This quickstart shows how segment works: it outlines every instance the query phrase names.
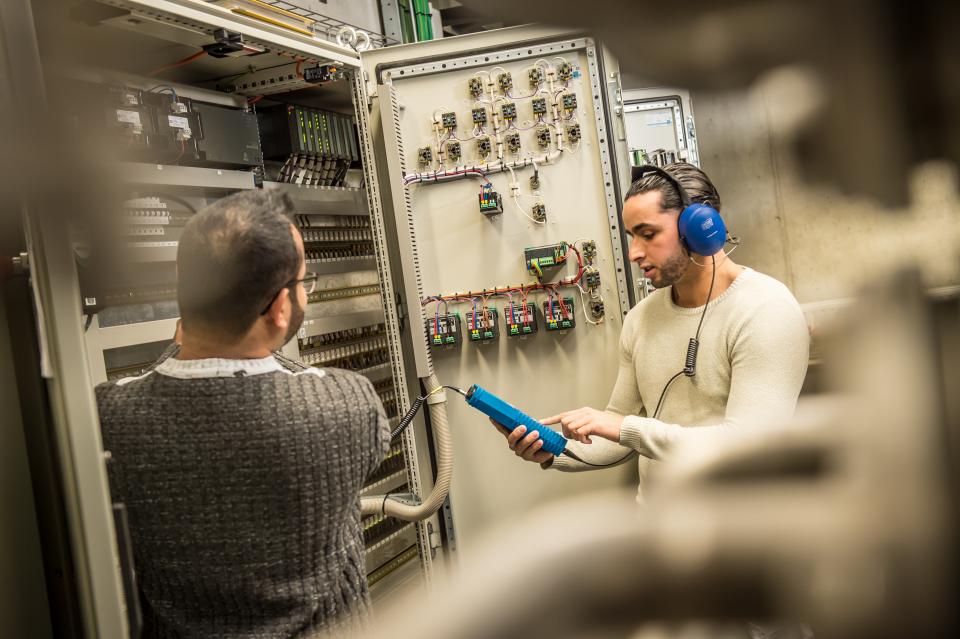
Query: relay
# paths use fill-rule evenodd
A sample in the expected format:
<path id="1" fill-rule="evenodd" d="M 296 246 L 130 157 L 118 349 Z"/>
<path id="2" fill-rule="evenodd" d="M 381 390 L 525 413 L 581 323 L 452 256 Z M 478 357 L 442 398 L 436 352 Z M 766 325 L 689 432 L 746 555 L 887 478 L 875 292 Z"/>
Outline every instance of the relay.
<path id="1" fill-rule="evenodd" d="M 448 314 L 430 317 L 426 318 L 426 327 L 430 345 L 435 347 L 460 345 L 461 341 L 461 319 L 459 313 Z"/>
<path id="2" fill-rule="evenodd" d="M 467 333 L 470 341 L 489 341 L 497 338 L 499 334 L 498 319 L 498 315 L 495 309 L 490 307 L 482 307 L 466 313 Z"/>
<path id="3" fill-rule="evenodd" d="M 530 335 L 536 333 L 538 329 L 535 304 L 531 303 L 521 305 L 509 304 L 504 309 L 505 324 L 508 336 L 519 336 Z"/>
<path id="4" fill-rule="evenodd" d="M 574 301 L 572 297 L 553 299 L 543 302 L 545 324 L 546 330 L 553 331 L 571 329 L 575 327 Z"/>
<path id="5" fill-rule="evenodd" d="M 585 270 L 583 279 L 585 287 L 589 290 L 593 291 L 599 288 L 601 283 L 600 280 L 600 274 L 595 268 L 590 267 Z"/>

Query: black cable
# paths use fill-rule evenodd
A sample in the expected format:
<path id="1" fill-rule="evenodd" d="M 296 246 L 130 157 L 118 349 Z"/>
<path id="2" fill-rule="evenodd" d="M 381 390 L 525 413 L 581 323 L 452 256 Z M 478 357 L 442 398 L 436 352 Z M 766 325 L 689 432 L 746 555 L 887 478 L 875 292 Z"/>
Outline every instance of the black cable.
<path id="1" fill-rule="evenodd" d="M 83 332 L 85 333 L 88 331 L 92 323 L 93 317 L 93 313 L 90 313 L 86 315 L 85 325 L 84 323 Z"/>
<path id="2" fill-rule="evenodd" d="M 699 337 L 701 330 L 708 308 L 715 282 L 716 276 L 716 261 L 715 256 L 711 256 L 712 262 L 712 271 L 711 282 L 706 302 L 698 326 L 695 337 L 689 341 L 683 374 L 689 377 L 693 377 L 696 373 L 696 363 L 699 345 Z"/>
<path id="3" fill-rule="evenodd" d="M 391 439 L 395 438 L 405 430 L 412 422 L 422 405 L 437 389 L 433 389 L 432 391 L 423 396 L 417 397 L 411 407 L 401 419 L 398 424 L 391 433 Z M 466 391 L 457 387 L 448 385 L 442 385 L 437 388 L 445 388 L 453 390 L 466 397 Z"/>

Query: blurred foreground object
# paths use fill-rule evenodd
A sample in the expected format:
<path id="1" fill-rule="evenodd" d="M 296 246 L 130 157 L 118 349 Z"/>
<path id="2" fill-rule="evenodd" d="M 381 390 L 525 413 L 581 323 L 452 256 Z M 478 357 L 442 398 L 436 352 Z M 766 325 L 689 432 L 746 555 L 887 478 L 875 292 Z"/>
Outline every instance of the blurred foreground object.
<path id="1" fill-rule="evenodd" d="M 960 164 L 960 94 L 960 41 L 954 36 L 960 26 L 960 3 L 942 0 L 919 0 L 909 3 L 886 0 L 807 1 L 753 0 L 718 2 L 695 0 L 670 4 L 640 0 L 600 0 L 587 6 L 566 0 L 483 0 L 462 0 L 472 11 L 515 23 L 534 22 L 584 29 L 596 34 L 617 55 L 623 73 L 633 73 L 656 83 L 693 89 L 735 89 L 749 85 L 766 72 L 788 65 L 809 68 L 823 92 L 821 109 L 797 131 L 793 146 L 806 178 L 829 183 L 848 193 L 871 196 L 888 206 L 901 206 L 909 201 L 907 179 L 912 167 L 929 160 L 944 159 Z"/>
<path id="2" fill-rule="evenodd" d="M 624 636 L 648 622 L 803 620 L 811 624 L 817 637 L 891 639 L 956 636 L 958 444 L 960 429 L 960 302 L 955 299 L 930 302 L 923 298 L 916 275 L 903 273 L 859 303 L 840 344 L 833 347 L 831 373 L 836 394 L 802 403 L 795 427 L 721 442 L 713 454 L 677 459 L 648 508 L 640 509 L 626 495 L 596 495 L 553 505 L 519 524 L 501 530 L 462 566 L 450 587 L 438 587 L 429 608 L 413 603 L 381 616 L 378 637 L 421 639 L 435 638 Z"/>

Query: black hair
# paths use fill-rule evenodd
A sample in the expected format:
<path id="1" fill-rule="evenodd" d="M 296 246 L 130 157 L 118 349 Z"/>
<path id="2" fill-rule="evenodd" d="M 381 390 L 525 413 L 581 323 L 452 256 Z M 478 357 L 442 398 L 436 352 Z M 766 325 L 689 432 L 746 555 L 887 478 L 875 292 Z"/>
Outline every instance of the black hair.
<path id="1" fill-rule="evenodd" d="M 263 309 L 286 283 L 297 276 L 301 258 L 291 231 L 292 202 L 287 195 L 274 191 L 250 190 L 234 194 L 217 201 L 199 212 L 184 227 L 178 246 L 178 301 L 184 328 L 197 326 L 206 331 L 214 330 L 231 338 L 241 338 L 254 323 Z"/>
<path id="2" fill-rule="evenodd" d="M 691 202 L 707 204 L 721 212 L 721 201 L 718 191 L 708 176 L 700 168 L 688 163 L 672 163 L 662 168 L 679 182 L 690 197 Z M 681 198 L 675 187 L 659 174 L 651 172 L 631 184 L 624 201 L 634 196 L 654 190 L 659 190 L 661 194 L 661 211 L 684 210 Z"/>

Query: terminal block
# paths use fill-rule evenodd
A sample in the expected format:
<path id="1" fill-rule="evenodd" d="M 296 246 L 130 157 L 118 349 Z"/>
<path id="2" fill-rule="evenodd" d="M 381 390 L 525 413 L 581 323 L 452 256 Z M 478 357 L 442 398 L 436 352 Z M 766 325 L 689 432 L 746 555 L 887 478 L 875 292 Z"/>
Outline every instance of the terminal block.
<path id="1" fill-rule="evenodd" d="M 501 112 L 502 116 L 505 120 L 512 120 L 516 118 L 517 114 L 516 104 L 512 102 L 507 102 L 502 104 L 501 108 Z"/>
<path id="2" fill-rule="evenodd" d="M 545 149 L 549 147 L 552 140 L 551 132 L 549 126 L 545 125 L 541 125 L 535 128 L 535 136 L 539 147 Z"/>
<path id="3" fill-rule="evenodd" d="M 550 331 L 565 330 L 575 328 L 575 314 L 574 299 L 571 297 L 555 298 L 543 302 L 544 315 L 544 319 L 546 330 Z"/>
<path id="4" fill-rule="evenodd" d="M 519 133 L 513 132 L 505 136 L 505 143 L 508 150 L 512 153 L 518 153 L 521 149 L 521 142 Z"/>
<path id="5" fill-rule="evenodd" d="M 432 147 L 422 147 L 418 149 L 417 154 L 419 164 L 424 165 L 428 165 L 432 162 L 433 158 Z"/>
<path id="6" fill-rule="evenodd" d="M 498 317 L 496 309 L 489 307 L 481 307 L 466 313 L 467 334 L 470 341 L 489 341 L 497 338 L 499 334 Z"/>
<path id="7" fill-rule="evenodd" d="M 504 309 L 505 324 L 507 335 L 512 337 L 530 335 L 538 331 L 536 308 L 533 303 L 529 303 L 522 305 L 509 304 Z"/>
<path id="8" fill-rule="evenodd" d="M 537 222 L 546 222 L 546 206 L 542 203 L 537 203 L 532 206 L 531 215 Z"/>
<path id="9" fill-rule="evenodd" d="M 480 212 L 488 216 L 499 214 L 503 212 L 502 202 L 500 194 L 493 190 L 491 185 L 488 184 L 483 187 L 479 196 L 479 204 Z"/>
<path id="10" fill-rule="evenodd" d="M 457 141 L 447 143 L 446 148 L 447 154 L 450 160 L 456 162 L 461 158 L 462 152 L 461 144 Z"/>
<path id="11" fill-rule="evenodd" d="M 427 317 L 426 324 L 428 339 L 431 346 L 435 347 L 460 345 L 461 341 L 461 319 L 459 313 L 455 313 L 429 317 Z"/>
<path id="12" fill-rule="evenodd" d="M 568 111 L 575 110 L 577 107 L 577 99 L 576 94 L 572 93 L 566 93 L 562 95 L 562 105 L 564 109 Z"/>
<path id="13" fill-rule="evenodd" d="M 486 108 L 482 107 L 472 109 L 472 121 L 476 124 L 487 124 L 487 113 Z"/>
<path id="14" fill-rule="evenodd" d="M 504 72 L 497 75 L 497 82 L 500 89 L 504 94 L 508 93 L 513 86 L 513 81 L 512 76 L 510 72 Z"/>
<path id="15" fill-rule="evenodd" d="M 448 129 L 454 129 L 457 127 L 457 123 L 456 114 L 452 112 L 441 113 L 441 124 L 443 128 Z"/>
<path id="16" fill-rule="evenodd" d="M 528 75 L 530 87 L 535 89 L 543 82 L 544 78 L 544 73 L 541 67 L 539 66 L 535 66 L 528 71 Z"/>
<path id="17" fill-rule="evenodd" d="M 475 99 L 480 97 L 483 93 L 483 85 L 481 79 L 477 77 L 471 77 L 468 82 L 468 91 L 471 97 Z"/>
<path id="18" fill-rule="evenodd" d="M 596 269 L 591 267 L 585 270 L 583 279 L 585 288 L 588 290 L 593 291 L 600 287 L 600 274 Z"/>
<path id="19" fill-rule="evenodd" d="M 524 248 L 524 256 L 526 268 L 529 273 L 539 278 L 543 275 L 544 269 L 554 268 L 563 264 L 567 260 L 568 245 L 564 243 L 559 243 L 533 247 Z"/>
<path id="20" fill-rule="evenodd" d="M 581 246 L 581 252 L 584 259 L 588 264 L 592 264 L 597 254 L 597 246 L 595 241 L 591 240 L 585 240 Z"/>
<path id="21" fill-rule="evenodd" d="M 544 115 L 547 111 L 546 98 L 534 98 L 531 102 L 532 112 L 535 117 Z"/>
<path id="22" fill-rule="evenodd" d="M 481 157 L 485 157 L 489 155 L 492 151 L 492 147 L 491 140 L 489 136 L 481 136 L 476 139 L 477 152 Z"/>
<path id="23" fill-rule="evenodd" d="M 563 82 L 568 81 L 572 77 L 573 73 L 573 68 L 568 62 L 564 61 L 557 66 L 556 71 L 558 79 Z"/>
<path id="24" fill-rule="evenodd" d="M 567 137 L 571 143 L 576 143 L 581 139 L 582 135 L 580 126 L 577 122 L 566 126 L 566 131 Z"/>

